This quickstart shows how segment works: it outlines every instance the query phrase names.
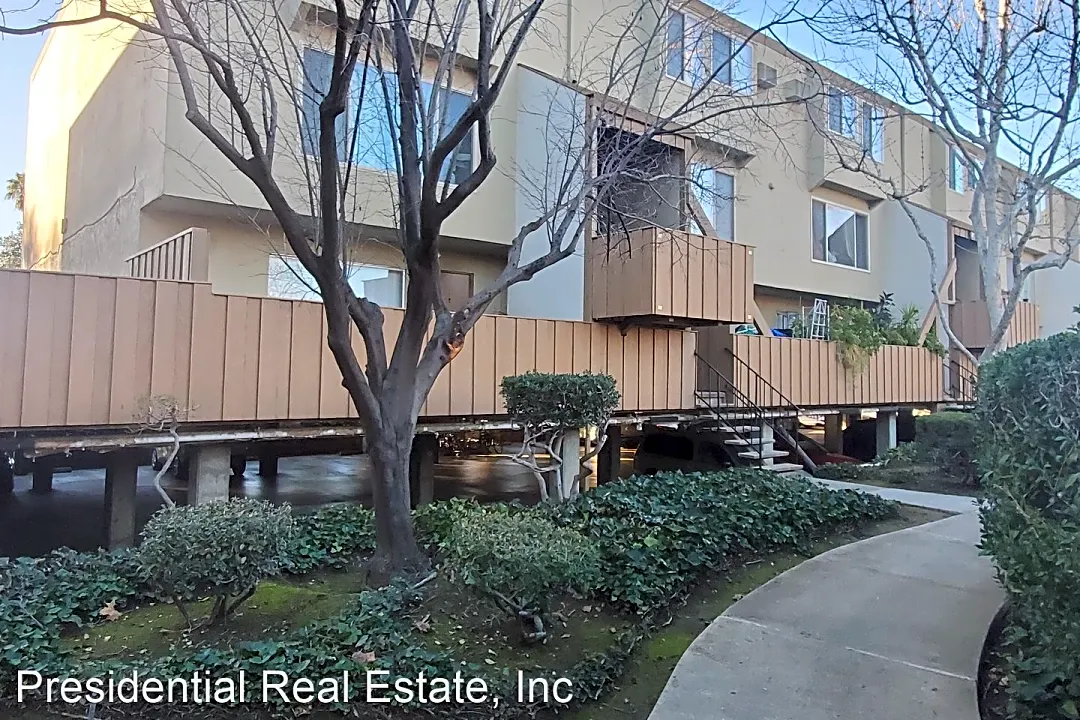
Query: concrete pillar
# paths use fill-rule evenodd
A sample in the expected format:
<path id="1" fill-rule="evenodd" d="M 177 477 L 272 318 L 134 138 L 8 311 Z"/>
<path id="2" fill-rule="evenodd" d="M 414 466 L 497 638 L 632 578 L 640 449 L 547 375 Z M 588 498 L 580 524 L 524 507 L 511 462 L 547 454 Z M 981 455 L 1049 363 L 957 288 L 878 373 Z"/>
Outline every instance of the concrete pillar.
<path id="1" fill-rule="evenodd" d="M 560 450 L 562 476 L 569 482 L 570 478 L 568 473 L 575 476 L 579 473 L 581 464 L 580 429 L 574 428 L 565 431 L 562 440 Z M 554 483 L 558 482 L 557 473 L 549 473 L 550 482 Z"/>
<path id="2" fill-rule="evenodd" d="M 763 456 L 767 453 L 771 453 L 775 447 L 774 427 L 767 422 L 762 424 L 761 430 L 760 443 L 758 449 Z M 771 457 L 762 457 L 761 462 L 762 465 L 773 465 L 775 459 Z"/>
<path id="3" fill-rule="evenodd" d="M 622 430 L 622 424 L 612 424 L 607 427 L 607 441 L 599 453 L 597 459 L 597 468 L 596 481 L 598 486 L 616 481 L 619 477 L 619 473 L 621 462 Z"/>
<path id="4" fill-rule="evenodd" d="M 879 457 L 883 456 L 888 450 L 897 446 L 897 413 L 894 411 L 879 411 L 876 423 L 876 455 Z"/>
<path id="5" fill-rule="evenodd" d="M 191 453 L 188 488 L 188 505 L 201 505 L 221 500 L 227 500 L 229 496 L 229 483 L 231 472 L 230 462 L 231 458 L 230 449 L 227 445 L 214 445 L 194 448 Z"/>
<path id="6" fill-rule="evenodd" d="M 259 465 L 258 474 L 265 479 L 275 479 L 278 474 L 278 463 L 279 459 L 277 455 L 268 452 L 264 452 L 259 454 Z"/>
<path id="7" fill-rule="evenodd" d="M 124 452 L 117 452 L 109 455 L 106 466 L 105 487 L 105 546 L 110 549 L 133 546 L 135 542 L 136 502 L 138 463 L 134 453 Z"/>
<path id="8" fill-rule="evenodd" d="M 42 461 L 38 461 L 33 464 L 32 479 L 32 493 L 37 494 L 47 494 L 51 492 L 53 488 L 53 468 L 51 464 Z"/>
<path id="9" fill-rule="evenodd" d="M 840 414 L 825 415 L 825 438 L 824 445 L 827 452 L 841 454 L 843 453 L 843 416 Z"/>
<path id="10" fill-rule="evenodd" d="M 436 463 L 438 452 L 438 437 L 433 434 L 421 434 L 414 437 L 410 454 L 409 472 L 411 501 L 415 508 L 432 502 L 434 498 L 434 467 Z"/>

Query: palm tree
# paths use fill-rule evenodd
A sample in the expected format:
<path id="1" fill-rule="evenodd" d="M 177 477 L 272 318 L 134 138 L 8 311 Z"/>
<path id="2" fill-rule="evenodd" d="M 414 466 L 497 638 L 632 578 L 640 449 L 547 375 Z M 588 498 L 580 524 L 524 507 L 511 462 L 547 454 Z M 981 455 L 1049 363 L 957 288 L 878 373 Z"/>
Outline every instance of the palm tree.
<path id="1" fill-rule="evenodd" d="M 5 198 L 14 202 L 16 210 L 22 211 L 24 199 L 24 173 L 17 173 L 14 177 L 8 180 L 6 189 Z"/>

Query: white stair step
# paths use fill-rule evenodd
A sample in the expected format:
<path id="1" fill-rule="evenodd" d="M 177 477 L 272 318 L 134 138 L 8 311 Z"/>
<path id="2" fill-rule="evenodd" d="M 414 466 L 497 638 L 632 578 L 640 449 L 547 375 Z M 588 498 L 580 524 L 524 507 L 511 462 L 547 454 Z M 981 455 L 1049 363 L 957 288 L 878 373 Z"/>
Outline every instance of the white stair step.
<path id="1" fill-rule="evenodd" d="M 749 439 L 743 438 L 732 438 L 724 441 L 725 445 L 744 446 L 752 446 L 757 447 L 763 443 L 760 438 Z"/>
<path id="2" fill-rule="evenodd" d="M 761 465 L 758 469 L 781 473 L 799 471 L 803 469 L 803 466 L 795 463 L 776 463 L 769 465 Z"/>
<path id="3" fill-rule="evenodd" d="M 741 435 L 749 435 L 751 434 L 756 435 L 760 434 L 760 428 L 757 426 L 743 426 L 720 426 L 718 429 L 719 432 L 723 432 Z"/>
<path id="4" fill-rule="evenodd" d="M 789 453 L 785 451 L 775 450 L 761 452 L 761 451 L 752 450 L 750 451 L 740 452 L 739 457 L 756 460 L 771 458 L 787 457 Z"/>

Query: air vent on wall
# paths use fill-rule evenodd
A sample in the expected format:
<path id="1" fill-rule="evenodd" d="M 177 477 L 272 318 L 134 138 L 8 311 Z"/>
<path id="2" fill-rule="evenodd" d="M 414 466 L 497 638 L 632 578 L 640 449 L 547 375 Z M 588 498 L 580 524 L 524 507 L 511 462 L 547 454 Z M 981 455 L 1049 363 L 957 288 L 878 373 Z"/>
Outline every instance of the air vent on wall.
<path id="1" fill-rule="evenodd" d="M 764 89 L 770 89 L 776 87 L 777 83 L 777 71 L 775 67 L 759 62 L 757 65 L 757 83 L 759 88 Z"/>
<path id="2" fill-rule="evenodd" d="M 813 94 L 808 83 L 804 81 L 796 79 L 792 79 L 784 83 L 783 94 L 785 99 L 791 101 L 808 100 Z"/>

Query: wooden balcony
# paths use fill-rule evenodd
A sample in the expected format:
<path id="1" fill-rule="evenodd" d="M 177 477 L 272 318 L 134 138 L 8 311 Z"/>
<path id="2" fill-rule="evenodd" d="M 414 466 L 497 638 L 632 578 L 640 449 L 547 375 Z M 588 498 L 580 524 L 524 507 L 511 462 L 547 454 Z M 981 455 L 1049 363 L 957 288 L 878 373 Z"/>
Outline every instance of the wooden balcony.
<path id="1" fill-rule="evenodd" d="M 617 241 L 598 237 L 588 243 L 586 316 L 598 321 L 623 322 L 628 325 L 658 325 L 686 327 L 722 323 L 744 323 L 750 319 L 748 305 L 753 289 L 753 247 L 656 227 L 631 232 Z"/>
<path id="2" fill-rule="evenodd" d="M 860 407 L 898 405 L 922 405 L 941 402 L 945 399 L 943 384 L 944 366 L 941 358 L 923 348 L 902 346 L 882 346 L 870 359 L 867 367 L 857 372 L 845 367 L 840 359 L 836 343 L 826 341 L 759 336 L 733 335 L 723 327 L 699 333 L 699 352 L 743 393 L 764 407 L 782 408 L 793 404 L 803 409 L 830 407 Z"/>
<path id="3" fill-rule="evenodd" d="M 134 426 L 149 397 L 167 394 L 188 410 L 188 423 L 272 423 L 282 421 L 342 421 L 357 417 L 325 341 L 325 320 L 319 303 L 215 294 L 207 283 L 0 270 L 0 305 L 5 311 L 0 322 L 0 430 Z M 480 319 L 464 348 L 439 377 L 421 413 L 425 418 L 490 416 L 505 413 L 498 388 L 503 377 L 531 370 L 556 372 L 593 371 L 613 374 L 623 395 L 622 411 L 693 409 L 695 334 L 681 330 L 641 328 L 623 335 L 614 325 L 489 316 Z M 387 343 L 393 344 L 402 320 L 403 311 L 385 309 Z M 357 334 L 352 341 L 362 357 L 362 342 Z"/>
<path id="4" fill-rule="evenodd" d="M 988 306 L 986 300 L 965 300 L 957 302 L 951 309 L 951 326 L 958 339 L 968 348 L 984 349 L 989 341 L 990 323 Z M 1039 338 L 1040 334 L 1039 306 L 1032 302 L 1019 302 L 1017 306 L 1006 337 L 1006 347 L 1011 347 L 1018 344 Z"/>

